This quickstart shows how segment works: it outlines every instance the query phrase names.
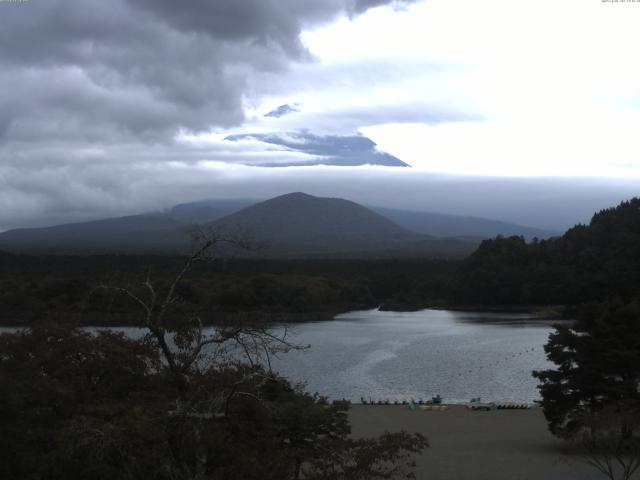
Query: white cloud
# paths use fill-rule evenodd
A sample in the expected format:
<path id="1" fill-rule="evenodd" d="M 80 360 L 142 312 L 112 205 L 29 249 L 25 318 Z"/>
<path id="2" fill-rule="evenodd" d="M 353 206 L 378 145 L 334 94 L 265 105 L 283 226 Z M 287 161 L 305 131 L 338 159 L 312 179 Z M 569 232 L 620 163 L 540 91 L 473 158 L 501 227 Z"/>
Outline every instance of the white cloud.
<path id="1" fill-rule="evenodd" d="M 369 81 L 333 85 L 325 89 L 314 83 L 312 90 L 294 92 L 305 104 L 338 105 L 345 111 L 357 110 L 367 103 L 370 110 L 394 105 L 397 110 L 417 108 L 458 112 L 475 120 L 455 123 L 394 119 L 377 124 L 361 123 L 361 130 L 387 151 L 416 166 L 438 172 L 489 175 L 574 175 L 640 176 L 640 143 L 636 141 L 640 116 L 640 62 L 636 53 L 640 38 L 640 4 L 576 0 L 526 2 L 509 0 L 430 0 L 410 6 L 402 12 L 381 7 L 353 20 L 345 19 L 303 34 L 303 41 L 323 68 L 341 70 L 352 63 L 354 72 L 361 72 L 367 64 L 396 68 L 400 75 L 370 72 Z"/>
<path id="2" fill-rule="evenodd" d="M 496 178 L 435 174 L 415 169 L 369 166 L 353 167 L 306 166 L 282 168 L 264 168 L 203 159 L 186 161 L 180 160 L 179 155 L 167 154 L 164 162 L 157 162 L 158 152 L 147 158 L 141 153 L 135 161 L 87 163 L 64 167 L 44 165 L 36 171 L 0 165 L 0 203 L 4 207 L 0 221 L 0 230 L 29 225 L 48 225 L 157 210 L 180 203 L 211 198 L 246 198 L 263 199 L 295 191 L 303 191 L 314 195 L 347 198 L 364 204 L 492 218 L 546 228 L 562 230 L 580 221 L 587 222 L 594 211 L 611 206 L 637 193 L 638 182 L 618 179 L 564 179 L 558 178 L 530 179 Z"/>
<path id="3" fill-rule="evenodd" d="M 1 6 L 7 42 L 1 43 L 0 114 L 0 227 L 57 223 L 141 211 L 199 198 L 233 196 L 267 196 L 299 190 L 368 202 L 490 216 L 545 226 L 543 216 L 536 217 L 539 196 L 567 205 L 575 200 L 586 213 L 637 193 L 640 174 L 640 142 L 636 141 L 640 115 L 640 66 L 636 50 L 640 42 L 640 3 L 609 3 L 598 0 L 426 0 L 399 10 L 384 6 L 325 25 L 338 15 L 385 2 L 344 0 L 290 0 L 283 11 L 281 1 L 252 0 L 256 9 L 243 9 L 237 1 L 193 3 L 185 17 L 171 14 L 186 7 L 171 1 L 119 1 L 105 9 L 100 2 L 36 2 Z M 414 169 L 300 167 L 265 169 L 255 165 L 309 162 L 311 155 L 283 150 L 257 140 L 222 141 L 228 134 L 296 131 L 303 128 L 315 134 L 351 135 L 359 130 L 377 142 L 380 148 L 414 165 Z M 540 179 L 510 214 L 500 206 L 522 193 L 522 180 L 503 179 L 497 188 L 489 176 L 568 176 L 571 180 Z M 286 103 L 299 105 L 300 110 L 277 119 L 262 115 Z M 215 8 L 227 5 L 230 25 Z M 611 176 L 611 183 L 597 183 L 598 176 Z M 580 192 L 569 198 L 571 184 Z M 238 7 L 251 18 L 233 13 Z M 465 175 L 455 180 L 443 174 Z M 566 213 L 563 223 L 576 217 Z"/>

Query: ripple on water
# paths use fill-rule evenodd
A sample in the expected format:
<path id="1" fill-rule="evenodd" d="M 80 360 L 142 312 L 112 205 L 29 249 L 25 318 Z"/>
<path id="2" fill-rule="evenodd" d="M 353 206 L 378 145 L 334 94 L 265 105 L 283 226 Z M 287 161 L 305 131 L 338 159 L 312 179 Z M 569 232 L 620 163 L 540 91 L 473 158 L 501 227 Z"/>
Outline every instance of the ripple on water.
<path id="1" fill-rule="evenodd" d="M 427 398 L 438 393 L 449 401 L 466 401 L 473 397 L 480 396 L 488 400 L 514 400 L 532 401 L 538 398 L 535 379 L 531 375 L 531 370 L 549 367 L 542 348 L 551 329 L 550 323 L 531 319 L 529 315 L 482 314 L 429 310 L 414 312 L 382 312 L 376 310 L 339 315 L 334 322 L 317 322 L 295 326 L 293 339 L 312 346 L 307 352 L 293 352 L 282 357 L 274 364 L 278 371 L 294 381 L 305 381 L 310 391 L 318 391 L 332 398 L 346 398 L 356 401 L 361 398 Z"/>

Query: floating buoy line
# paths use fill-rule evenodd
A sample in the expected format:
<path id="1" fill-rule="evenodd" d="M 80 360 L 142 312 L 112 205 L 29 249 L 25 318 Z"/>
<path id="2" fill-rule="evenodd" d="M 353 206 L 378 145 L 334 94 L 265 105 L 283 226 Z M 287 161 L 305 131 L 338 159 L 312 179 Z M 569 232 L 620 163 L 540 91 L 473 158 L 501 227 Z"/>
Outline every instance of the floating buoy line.
<path id="1" fill-rule="evenodd" d="M 442 404 L 441 399 L 435 397 L 430 400 L 392 397 L 393 398 L 384 398 L 360 397 L 360 404 L 365 405 L 403 405 L 411 407 L 432 406 L 447 406 Z M 508 401 L 488 402 L 480 404 L 473 402 L 477 399 L 474 399 L 467 403 L 454 403 L 449 405 L 462 405 L 474 410 L 485 410 L 496 409 L 500 410 L 527 409 L 537 408 L 539 404 L 520 401 Z M 459 372 L 457 376 L 462 376 L 468 374 L 478 373 L 491 369 L 497 369 L 512 361 L 516 360 L 526 354 L 542 349 L 542 346 L 537 347 L 535 346 L 524 350 L 510 353 L 493 362 L 469 369 L 463 372 Z M 438 410 L 436 407 L 432 410 Z"/>
<path id="2" fill-rule="evenodd" d="M 466 371 L 457 373 L 457 376 L 462 376 L 466 374 L 477 373 L 492 368 L 499 368 L 512 361 L 516 360 L 520 357 L 529 353 L 532 353 L 537 350 L 543 349 L 543 347 L 533 347 L 520 351 L 511 353 L 493 362 L 486 364 L 484 364 L 474 369 L 469 369 Z"/>

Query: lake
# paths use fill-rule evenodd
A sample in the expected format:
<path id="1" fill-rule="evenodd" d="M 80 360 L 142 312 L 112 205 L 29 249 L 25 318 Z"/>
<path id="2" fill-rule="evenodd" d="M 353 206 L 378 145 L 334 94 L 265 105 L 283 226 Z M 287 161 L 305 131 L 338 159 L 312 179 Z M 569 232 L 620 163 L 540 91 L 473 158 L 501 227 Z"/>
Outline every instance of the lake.
<path id="1" fill-rule="evenodd" d="M 427 399 L 439 393 L 448 402 L 465 402 L 474 397 L 489 401 L 533 401 L 539 398 L 536 379 L 531 376 L 531 370 L 550 368 L 543 349 L 554 322 L 536 319 L 530 315 L 460 312 L 437 310 L 425 310 L 414 312 L 388 312 L 369 310 L 338 315 L 335 320 L 300 324 L 289 327 L 291 338 L 301 344 L 311 344 L 309 350 L 290 352 L 273 362 L 274 369 L 294 381 L 305 381 L 309 391 L 317 391 L 331 398 L 345 398 L 359 402 L 361 397 L 377 399 Z"/>
<path id="2" fill-rule="evenodd" d="M 463 312 L 427 309 L 415 312 L 385 312 L 376 310 L 358 311 L 338 315 L 334 320 L 291 324 L 287 325 L 289 339 L 301 345 L 310 345 L 310 349 L 290 352 L 272 360 L 273 369 L 292 381 L 306 383 L 308 390 L 336 399 L 344 398 L 359 402 L 361 397 L 375 399 L 427 399 L 438 394 L 447 402 L 465 402 L 474 397 L 489 401 L 520 401 L 531 402 L 539 398 L 535 380 L 531 375 L 532 370 L 549 368 L 543 348 L 555 322 L 537 319 L 531 315 Z M 140 336 L 140 329 L 123 328 L 132 336 Z M 285 326 L 277 326 L 275 330 L 282 330 Z"/>

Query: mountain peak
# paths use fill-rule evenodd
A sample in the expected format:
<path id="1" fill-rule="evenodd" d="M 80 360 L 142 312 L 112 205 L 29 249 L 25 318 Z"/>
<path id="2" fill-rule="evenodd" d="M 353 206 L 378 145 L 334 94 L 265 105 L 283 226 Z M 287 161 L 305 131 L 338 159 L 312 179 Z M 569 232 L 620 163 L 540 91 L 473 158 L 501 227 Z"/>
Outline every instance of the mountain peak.
<path id="1" fill-rule="evenodd" d="M 286 200 L 295 200 L 312 199 L 316 199 L 320 198 L 303 192 L 293 192 L 285 194 L 273 198 L 269 200 L 279 200 L 277 199 Z"/>
<path id="2" fill-rule="evenodd" d="M 378 150 L 375 142 L 365 136 L 359 135 L 340 136 L 334 135 L 317 135 L 306 132 L 283 132 L 279 133 L 256 133 L 236 134 L 227 136 L 224 140 L 236 142 L 244 140 L 258 140 L 284 152 L 296 152 L 308 155 L 307 159 L 299 159 L 293 162 L 283 161 L 255 164 L 264 167 L 275 167 L 309 165 L 328 165 L 343 166 L 376 165 L 399 167 L 410 167 L 409 165 L 392 155 Z"/>
<path id="3" fill-rule="evenodd" d="M 216 221 L 214 225 L 224 228 L 248 228 L 259 239 L 277 239 L 314 241 L 320 238 L 382 238 L 412 236 L 413 234 L 384 217 L 356 203 L 344 199 L 316 197 L 302 192 L 292 192 L 253 205 Z"/>

